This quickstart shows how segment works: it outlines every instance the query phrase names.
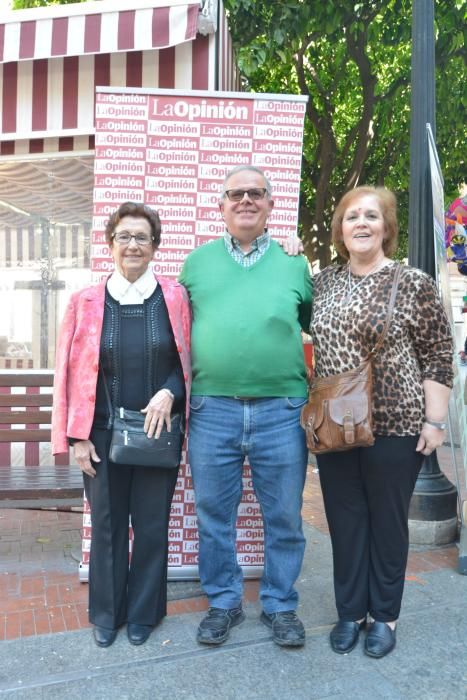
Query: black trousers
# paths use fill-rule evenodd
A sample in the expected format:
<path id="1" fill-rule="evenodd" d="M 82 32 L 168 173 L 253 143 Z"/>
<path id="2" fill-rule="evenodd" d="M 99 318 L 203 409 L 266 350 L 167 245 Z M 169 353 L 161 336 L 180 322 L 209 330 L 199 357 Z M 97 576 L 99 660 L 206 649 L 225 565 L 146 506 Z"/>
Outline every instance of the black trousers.
<path id="1" fill-rule="evenodd" d="M 102 462 L 94 463 L 97 474 L 94 478 L 84 475 L 85 492 L 91 507 L 92 528 L 89 573 L 89 620 L 94 624 L 114 630 L 126 622 L 155 626 L 166 614 L 167 580 L 168 524 L 172 498 L 177 478 L 177 470 L 116 465 L 108 461 L 111 431 L 94 429 L 90 437 Z M 130 516 L 134 534 L 130 567 L 128 549 Z"/>
<path id="2" fill-rule="evenodd" d="M 420 453 L 415 452 L 418 436 L 404 437 L 376 437 L 374 446 L 342 452 L 328 453 L 317 457 L 326 515 L 330 531 L 333 553 L 335 598 L 339 619 L 353 622 L 362 618 L 368 613 L 378 621 L 386 622 L 396 620 L 400 613 L 409 545 L 408 530 L 408 512 L 410 501 L 423 458 Z"/>

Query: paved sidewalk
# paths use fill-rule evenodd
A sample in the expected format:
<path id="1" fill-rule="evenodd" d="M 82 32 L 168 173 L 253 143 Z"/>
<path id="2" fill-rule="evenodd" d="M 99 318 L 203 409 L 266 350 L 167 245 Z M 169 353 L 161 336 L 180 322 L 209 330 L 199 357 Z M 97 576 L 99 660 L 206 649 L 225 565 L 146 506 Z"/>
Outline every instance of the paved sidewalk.
<path id="1" fill-rule="evenodd" d="M 303 509 L 307 542 L 306 558 L 298 584 L 301 600 L 299 612 L 307 628 L 307 645 L 299 650 L 282 649 L 273 644 L 268 630 L 259 622 L 260 607 L 257 600 L 257 582 L 247 582 L 245 600 L 246 622 L 234 629 L 228 642 L 220 648 L 206 648 L 195 643 L 195 631 L 207 605 L 197 582 L 169 583 L 169 615 L 142 648 L 130 646 L 123 629 L 112 648 L 101 650 L 93 643 L 87 621 L 87 584 L 79 584 L 77 567 L 80 556 L 81 514 L 49 511 L 0 510 L 0 636 L 1 642 L 0 695 L 21 699 L 52 698 L 108 700 L 176 698 L 187 700 L 347 700 L 352 698 L 402 700 L 466 700 L 467 696 L 467 577 L 457 574 L 457 547 L 453 545 L 442 548 L 411 547 L 402 614 L 398 629 L 398 645 L 392 654 L 379 661 L 364 656 L 362 641 L 350 655 L 338 656 L 331 651 L 327 637 L 336 617 L 333 598 L 330 541 L 324 516 L 317 475 L 310 464 Z"/>

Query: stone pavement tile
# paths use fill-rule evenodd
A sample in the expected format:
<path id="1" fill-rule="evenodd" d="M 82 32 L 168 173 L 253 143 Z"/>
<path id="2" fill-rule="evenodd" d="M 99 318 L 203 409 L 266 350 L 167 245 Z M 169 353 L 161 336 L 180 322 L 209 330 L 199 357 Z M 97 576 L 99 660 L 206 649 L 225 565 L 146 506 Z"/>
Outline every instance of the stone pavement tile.
<path id="1" fill-rule="evenodd" d="M 61 608 L 66 630 L 69 631 L 75 630 L 80 628 L 80 622 L 77 610 L 75 604 L 71 605 L 65 605 Z"/>
<path id="2" fill-rule="evenodd" d="M 426 549 L 423 551 L 417 551 L 411 550 L 409 554 L 407 571 L 407 575 L 415 574 L 421 572 L 426 572 L 444 568 L 448 569 L 457 570 L 458 556 L 458 550 L 457 546 L 453 545 L 437 549 Z"/>
<path id="3" fill-rule="evenodd" d="M 467 645 L 467 634 L 465 634 L 465 601 L 467 597 L 467 578 L 457 573 L 446 570 L 439 570 L 435 572 L 427 572 L 420 574 L 406 581 L 398 630 L 398 638 L 400 637 L 408 621 L 413 620 L 417 626 L 419 620 L 429 620 L 439 618 L 441 627 L 437 633 L 441 636 L 445 636 L 448 640 L 451 632 L 444 618 L 450 609 L 457 614 L 459 622 L 464 631 L 463 635 L 464 641 Z"/>
<path id="4" fill-rule="evenodd" d="M 70 574 L 62 571 L 54 570 L 47 573 L 48 579 L 49 584 L 53 583 L 59 586 L 59 585 L 63 584 L 68 585 L 76 585 L 77 588 L 79 588 L 78 573 L 78 568 L 76 565 L 76 575 L 70 576 Z"/>
<path id="5" fill-rule="evenodd" d="M 45 592 L 46 583 L 44 575 L 27 575 L 22 577 L 20 585 L 20 596 L 25 597 L 34 594 L 39 594 Z"/>
<path id="6" fill-rule="evenodd" d="M 79 628 L 89 627 L 90 625 L 88 617 L 88 609 L 87 596 L 85 601 L 87 602 L 79 603 L 75 606 L 76 612 L 78 619 Z"/>
<path id="7" fill-rule="evenodd" d="M 45 604 L 45 595 L 37 596 L 19 597 L 17 596 L 11 597 L 5 601 L 2 601 L 2 613 L 7 614 L 13 612 L 22 612 L 26 610 L 30 610 L 43 607 Z"/>
<path id="8" fill-rule="evenodd" d="M 72 576 L 52 571 L 41 572 L 23 576 L 4 574 L 0 576 L 1 587 L 0 592 L 0 639 L 10 639 L 16 636 L 26 636 L 59 631 L 80 629 L 88 625 L 87 607 L 88 587 L 80 583 L 76 571 Z"/>
<path id="9" fill-rule="evenodd" d="M 305 621 L 308 639 L 304 648 L 293 650 L 282 649 L 273 644 L 268 630 L 259 623 L 259 604 L 246 605 L 246 621 L 233 630 L 227 643 L 218 648 L 207 648 L 195 643 L 195 632 L 203 612 L 166 618 L 143 647 L 131 648 L 122 629 L 113 647 L 101 650 L 96 648 L 88 631 L 29 638 L 6 643 L 0 674 L 0 694 L 8 692 L 21 700 L 44 698 L 48 700 L 83 700 L 91 695 L 94 700 L 123 700 L 151 700 L 168 697 L 195 700 L 337 700 L 465 700 L 465 673 L 464 662 L 467 646 L 459 609 L 462 598 L 458 577 L 449 578 L 436 572 L 429 574 L 428 585 L 440 595 L 445 595 L 444 603 L 427 612 L 417 590 L 410 590 L 411 610 L 405 614 L 399 630 L 397 646 L 393 653 L 381 660 L 370 659 L 363 654 L 363 636 L 352 654 L 340 656 L 331 651 L 328 640 L 334 613 L 327 598 L 323 602 L 321 594 L 330 583 L 329 574 L 314 591 L 303 590 L 300 613 Z"/>
<path id="10" fill-rule="evenodd" d="M 21 638 L 21 633 L 20 612 L 13 612 L 7 615 L 4 615 L 4 639 L 12 639 Z"/>
<path id="11" fill-rule="evenodd" d="M 4 538 L 0 543 L 0 555 L 2 558 L 13 553 L 18 553 L 20 548 L 20 542 L 16 539 L 9 541 Z"/>
<path id="12" fill-rule="evenodd" d="M 207 611 L 208 607 L 207 599 L 204 596 L 195 598 L 178 600 L 168 601 L 167 608 L 168 615 L 178 615 L 186 613 Z"/>
<path id="13" fill-rule="evenodd" d="M 24 610 L 19 613 L 20 617 L 21 635 L 22 637 L 34 635 L 36 633 L 34 617 L 34 610 Z"/>
<path id="14" fill-rule="evenodd" d="M 62 632 L 66 631 L 66 626 L 61 606 L 54 607 L 49 607 L 48 610 L 49 620 L 52 633 L 53 632 Z"/>
<path id="15" fill-rule="evenodd" d="M 34 609 L 35 633 L 39 635 L 51 633 L 51 628 L 48 609 L 44 607 L 43 609 Z"/>
<path id="16" fill-rule="evenodd" d="M 46 604 L 49 606 L 53 606 L 59 604 L 60 600 L 59 589 L 58 584 L 54 583 L 52 579 L 48 584 L 45 592 L 46 594 Z"/>
<path id="17" fill-rule="evenodd" d="M 58 589 L 59 598 L 62 605 L 72 604 L 75 600 L 76 593 L 76 589 L 80 587 L 83 588 L 83 585 L 79 583 L 75 586 L 62 583 L 63 584 L 59 584 Z"/>
<path id="18" fill-rule="evenodd" d="M 17 589 L 18 581 L 18 575 L 15 573 L 0 573 L 0 598 L 12 591 L 14 591 Z"/>

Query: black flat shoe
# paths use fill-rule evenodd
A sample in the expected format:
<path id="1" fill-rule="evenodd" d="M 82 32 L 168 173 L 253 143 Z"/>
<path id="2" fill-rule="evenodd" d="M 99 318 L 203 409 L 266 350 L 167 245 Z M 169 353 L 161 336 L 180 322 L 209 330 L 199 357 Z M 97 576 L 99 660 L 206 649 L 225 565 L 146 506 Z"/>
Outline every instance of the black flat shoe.
<path id="1" fill-rule="evenodd" d="M 375 658 L 382 658 L 393 650 L 396 644 L 396 631 L 391 629 L 387 623 L 375 621 L 369 626 L 367 636 L 365 642 L 365 653 L 369 656 Z"/>
<path id="2" fill-rule="evenodd" d="M 127 633 L 128 639 L 132 645 L 140 645 L 146 642 L 153 630 L 153 626 L 143 625 L 138 624 L 134 623 L 127 623 Z"/>
<path id="3" fill-rule="evenodd" d="M 345 654 L 351 652 L 357 644 L 360 631 L 366 626 L 366 619 L 359 623 L 358 622 L 339 620 L 330 633 L 330 644 L 334 652 L 341 654 Z"/>
<path id="4" fill-rule="evenodd" d="M 103 648 L 109 647 L 115 641 L 117 634 L 117 629 L 110 629 L 102 627 L 96 625 L 93 629 L 93 635 L 95 643 L 100 647 Z"/>

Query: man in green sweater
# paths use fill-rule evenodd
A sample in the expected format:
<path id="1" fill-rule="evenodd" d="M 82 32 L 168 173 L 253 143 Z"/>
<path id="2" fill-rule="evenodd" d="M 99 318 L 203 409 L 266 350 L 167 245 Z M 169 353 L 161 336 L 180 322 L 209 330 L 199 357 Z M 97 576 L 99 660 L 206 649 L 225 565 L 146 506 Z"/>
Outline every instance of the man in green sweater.
<path id="1" fill-rule="evenodd" d="M 219 208 L 227 228 L 224 237 L 195 249 L 186 259 L 180 279 L 189 292 L 193 310 L 192 343 L 193 380 L 188 451 L 194 486 L 199 530 L 199 573 L 210 607 L 198 630 L 197 641 L 207 644 L 220 644 L 226 640 L 232 627 L 243 621 L 242 600 L 243 587 L 242 572 L 236 558 L 235 523 L 242 492 L 243 459 L 248 458 L 254 487 L 263 515 L 265 555 L 264 570 L 260 585 L 261 621 L 271 629 L 274 641 L 283 646 L 303 646 L 306 632 L 296 613 L 298 595 L 294 585 L 301 568 L 305 545 L 301 517 L 302 496 L 306 472 L 307 452 L 304 433 L 299 423 L 300 409 L 306 401 L 307 389 L 301 330 L 308 332 L 311 312 L 312 286 L 306 258 L 287 256 L 267 233 L 267 219 L 273 208 L 271 185 L 261 170 L 253 166 L 239 166 L 226 175 Z"/>

